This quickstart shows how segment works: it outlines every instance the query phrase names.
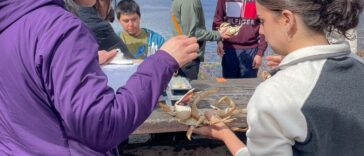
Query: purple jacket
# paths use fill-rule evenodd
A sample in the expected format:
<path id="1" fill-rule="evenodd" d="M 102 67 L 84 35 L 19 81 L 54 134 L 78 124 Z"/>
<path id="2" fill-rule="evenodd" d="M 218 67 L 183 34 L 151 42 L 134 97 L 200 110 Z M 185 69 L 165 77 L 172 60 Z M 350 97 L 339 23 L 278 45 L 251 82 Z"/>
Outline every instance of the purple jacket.
<path id="1" fill-rule="evenodd" d="M 97 44 L 89 29 L 78 19 L 63 9 L 63 2 L 59 0 L 0 0 L 0 149 L 0 155 L 109 155 L 112 148 L 125 139 L 150 115 L 161 93 L 165 88 L 172 75 L 178 68 L 177 62 L 166 52 L 160 51 L 146 60 L 131 77 L 125 86 L 119 88 L 116 93 L 107 85 L 107 78 L 100 68 L 97 61 Z"/>

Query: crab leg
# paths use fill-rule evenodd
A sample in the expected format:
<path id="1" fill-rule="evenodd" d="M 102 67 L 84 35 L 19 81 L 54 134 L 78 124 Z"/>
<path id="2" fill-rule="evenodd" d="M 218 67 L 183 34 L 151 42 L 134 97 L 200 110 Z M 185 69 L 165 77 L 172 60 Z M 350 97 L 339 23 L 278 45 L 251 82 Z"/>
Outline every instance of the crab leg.
<path id="1" fill-rule="evenodd" d="M 211 122 L 210 121 L 210 125 L 213 125 L 221 122 L 225 123 L 229 123 L 237 119 L 235 118 L 231 118 L 231 116 L 227 116 L 229 117 L 226 117 L 217 121 Z"/>
<path id="2" fill-rule="evenodd" d="M 191 136 L 192 138 L 193 128 L 194 130 L 195 126 L 189 126 L 188 130 L 187 131 L 186 135 L 189 141 L 190 140 L 191 142 Z"/>
<path id="3" fill-rule="evenodd" d="M 214 105 L 212 105 L 213 108 L 218 109 L 218 116 L 222 118 L 226 118 L 225 117 L 233 115 L 236 110 L 236 106 L 234 102 L 228 97 L 226 96 L 221 97 Z M 220 109 L 216 106 L 218 105 L 222 103 L 223 103 L 224 101 L 224 103 L 229 105 L 229 107 L 223 110 Z"/>

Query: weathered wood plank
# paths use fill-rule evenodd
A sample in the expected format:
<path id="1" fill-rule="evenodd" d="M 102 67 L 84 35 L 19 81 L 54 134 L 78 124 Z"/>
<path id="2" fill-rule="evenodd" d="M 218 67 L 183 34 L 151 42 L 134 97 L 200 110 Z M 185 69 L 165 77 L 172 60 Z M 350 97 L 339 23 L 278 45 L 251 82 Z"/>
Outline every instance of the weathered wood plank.
<path id="1" fill-rule="evenodd" d="M 217 88 L 220 90 L 215 94 L 208 97 L 199 104 L 199 107 L 203 110 L 207 110 L 204 108 L 209 108 L 209 104 L 214 103 L 219 97 L 224 96 L 228 96 L 233 99 L 239 108 L 245 108 L 256 87 L 262 80 L 258 78 L 253 79 L 227 79 L 227 82 L 221 83 L 211 80 L 195 80 L 190 83 L 195 89 L 200 90 L 204 90 L 210 88 Z M 188 127 L 185 125 L 178 123 L 176 119 L 173 118 L 168 114 L 164 112 L 159 108 L 156 108 L 152 113 L 150 117 L 137 129 L 132 133 L 135 134 L 156 133 L 175 132 L 182 131 L 186 131 Z M 247 114 L 243 113 L 239 115 L 237 120 L 230 124 L 230 126 L 237 127 L 246 128 L 246 115 Z"/>

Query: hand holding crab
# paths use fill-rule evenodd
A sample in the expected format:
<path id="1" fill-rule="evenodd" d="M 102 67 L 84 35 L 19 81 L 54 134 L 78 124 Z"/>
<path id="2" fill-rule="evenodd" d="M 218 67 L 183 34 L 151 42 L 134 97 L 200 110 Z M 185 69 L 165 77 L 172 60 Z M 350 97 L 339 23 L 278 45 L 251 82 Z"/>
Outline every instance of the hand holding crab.
<path id="1" fill-rule="evenodd" d="M 242 25 L 233 26 L 229 23 L 225 22 L 221 24 L 218 28 L 219 31 L 223 29 L 227 29 L 226 30 L 224 33 L 229 36 L 234 36 L 238 35 L 239 32 L 242 26 Z"/>
<path id="2" fill-rule="evenodd" d="M 203 111 L 198 108 L 197 105 L 201 100 L 209 95 L 217 92 L 217 89 L 212 89 L 203 91 L 195 92 L 193 88 L 187 93 L 178 101 L 172 106 L 166 105 L 161 103 L 159 104 L 163 111 L 164 111 L 175 117 L 177 121 L 181 123 L 189 126 L 186 134 L 188 139 L 191 140 L 191 136 L 194 128 L 205 125 L 213 125 L 221 122 L 226 123 L 232 122 L 235 119 L 231 116 L 245 110 L 239 109 L 241 110 L 237 109 L 235 103 L 231 99 L 226 96 L 222 97 L 214 104 L 210 106 L 216 110 L 217 115 L 220 119 L 216 121 L 211 121 L 207 120 L 205 116 Z M 227 104 L 228 108 L 224 109 L 220 109 L 218 106 L 222 104 Z"/>

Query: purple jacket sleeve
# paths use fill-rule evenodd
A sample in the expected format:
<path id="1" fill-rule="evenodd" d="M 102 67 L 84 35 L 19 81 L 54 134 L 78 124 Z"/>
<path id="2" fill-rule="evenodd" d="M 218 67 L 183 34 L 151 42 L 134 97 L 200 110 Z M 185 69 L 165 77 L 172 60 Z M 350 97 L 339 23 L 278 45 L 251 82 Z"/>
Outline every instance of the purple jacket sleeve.
<path id="1" fill-rule="evenodd" d="M 136 73 L 132 75 L 125 86 L 119 88 L 115 94 L 111 88 L 107 86 L 107 78 L 101 69 L 97 61 L 97 44 L 91 33 L 83 24 L 76 22 L 72 23 L 68 22 L 53 24 L 54 29 L 49 29 L 49 32 L 45 32 L 40 42 L 39 53 L 37 57 L 39 62 L 42 66 L 41 75 L 44 80 L 46 89 L 49 94 L 50 100 L 60 115 L 65 131 L 66 137 L 77 141 L 99 151 L 105 151 L 109 150 L 128 137 L 151 113 L 155 106 L 160 95 L 167 85 L 174 71 L 178 70 L 178 63 L 167 53 L 163 51 L 159 51 L 141 64 Z"/>

